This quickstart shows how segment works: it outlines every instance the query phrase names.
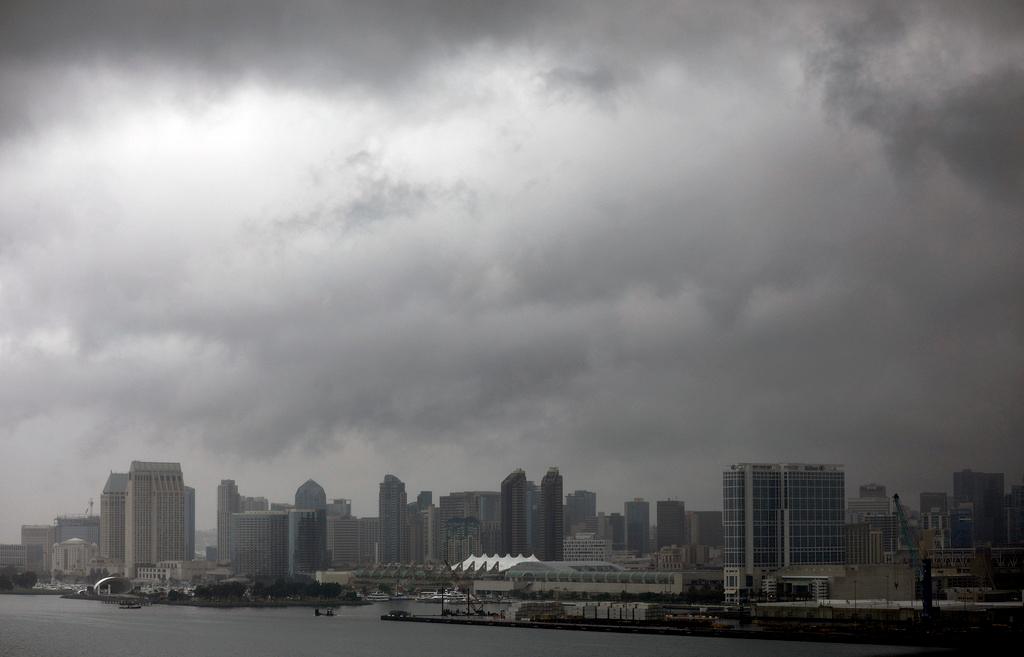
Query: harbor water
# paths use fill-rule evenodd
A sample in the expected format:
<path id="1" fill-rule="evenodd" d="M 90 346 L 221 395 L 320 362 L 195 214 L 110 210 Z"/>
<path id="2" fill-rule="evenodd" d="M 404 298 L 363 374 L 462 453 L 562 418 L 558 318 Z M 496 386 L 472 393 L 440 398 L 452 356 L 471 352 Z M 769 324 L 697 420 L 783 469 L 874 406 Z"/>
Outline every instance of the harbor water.
<path id="1" fill-rule="evenodd" d="M 914 648 L 710 638 L 636 635 L 412 623 L 385 623 L 378 617 L 391 609 L 402 609 L 419 614 L 439 614 L 439 606 L 414 602 L 390 602 L 358 607 L 340 607 L 334 617 L 315 617 L 312 607 L 221 609 L 156 605 L 135 610 L 89 601 L 67 600 L 54 596 L 0 595 L 0 657 L 122 657 L 142 655 L 153 657 L 324 657 L 332 655 L 351 657 L 451 657 L 456 654 L 473 657 L 685 657 L 710 656 L 865 657 L 877 655 L 911 655 L 923 652 Z"/>

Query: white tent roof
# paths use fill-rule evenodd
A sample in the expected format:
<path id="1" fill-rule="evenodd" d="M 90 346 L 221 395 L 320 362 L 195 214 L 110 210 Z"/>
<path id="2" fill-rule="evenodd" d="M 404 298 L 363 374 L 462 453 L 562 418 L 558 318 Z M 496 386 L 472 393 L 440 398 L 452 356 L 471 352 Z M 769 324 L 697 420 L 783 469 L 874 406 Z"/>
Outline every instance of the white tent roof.
<path id="1" fill-rule="evenodd" d="M 537 562 L 541 561 L 535 555 L 525 556 L 521 554 L 517 556 L 507 555 L 502 556 L 498 555 L 490 555 L 472 556 L 466 559 L 457 566 L 457 569 L 464 571 L 474 570 L 477 571 L 492 571 L 497 567 L 497 572 L 503 572 L 523 562 Z"/>

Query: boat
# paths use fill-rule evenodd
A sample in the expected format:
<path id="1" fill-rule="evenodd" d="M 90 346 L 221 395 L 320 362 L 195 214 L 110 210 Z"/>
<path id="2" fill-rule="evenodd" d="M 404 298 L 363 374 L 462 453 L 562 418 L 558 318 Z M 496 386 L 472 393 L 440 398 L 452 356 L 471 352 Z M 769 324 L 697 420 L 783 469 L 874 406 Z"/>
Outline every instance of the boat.
<path id="1" fill-rule="evenodd" d="M 364 598 L 365 600 L 373 602 L 379 602 L 388 601 L 391 599 L 389 595 L 379 591 L 378 591 L 368 594 Z"/>
<path id="2" fill-rule="evenodd" d="M 118 603 L 118 608 L 123 609 L 142 609 L 142 604 L 138 601 L 129 601 L 125 600 Z"/>
<path id="3" fill-rule="evenodd" d="M 442 592 L 436 591 L 423 592 L 415 599 L 420 602 L 452 604 L 465 604 L 469 601 L 469 596 L 456 589 L 448 589 Z"/>

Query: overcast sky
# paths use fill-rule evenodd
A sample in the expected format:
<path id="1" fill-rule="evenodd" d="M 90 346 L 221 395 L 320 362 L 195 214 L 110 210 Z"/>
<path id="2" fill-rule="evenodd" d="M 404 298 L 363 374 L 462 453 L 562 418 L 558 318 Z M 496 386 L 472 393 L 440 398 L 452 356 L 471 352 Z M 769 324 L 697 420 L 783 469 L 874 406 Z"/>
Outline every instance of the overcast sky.
<path id="1" fill-rule="evenodd" d="M 4 2 L 0 19 L 0 541 L 19 541 L 18 526 L 85 509 L 112 471 L 125 471 L 132 459 L 178 461 L 198 494 L 199 528 L 214 526 L 216 484 L 233 477 L 243 493 L 287 501 L 309 476 L 363 515 L 376 515 L 377 485 L 388 471 L 405 480 L 408 492 L 498 488 L 503 476 L 519 465 L 537 482 L 548 465 L 560 466 L 566 487 L 597 490 L 599 510 L 620 511 L 627 497 L 681 498 L 693 509 L 721 507 L 721 471 L 735 461 L 802 461 L 846 464 L 848 489 L 874 480 L 915 500 L 919 490 L 950 490 L 955 469 L 995 470 L 1017 484 L 1024 473 L 1024 8 L 1021 2 L 756 3 L 510 2 L 130 2 Z"/>

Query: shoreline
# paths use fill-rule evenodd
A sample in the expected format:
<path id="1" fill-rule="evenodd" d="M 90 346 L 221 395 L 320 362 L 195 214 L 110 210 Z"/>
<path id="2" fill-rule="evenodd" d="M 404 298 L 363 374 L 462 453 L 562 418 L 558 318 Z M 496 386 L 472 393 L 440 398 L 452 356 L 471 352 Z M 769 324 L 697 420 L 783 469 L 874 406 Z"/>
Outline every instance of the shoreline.
<path id="1" fill-rule="evenodd" d="M 1021 637 L 1020 633 L 1005 633 L 987 634 L 979 632 L 948 634 L 930 634 L 903 631 L 893 632 L 870 632 L 860 631 L 824 633 L 810 629 L 806 631 L 769 629 L 749 630 L 735 628 L 725 629 L 637 624 L 606 624 L 550 621 L 517 621 L 483 618 L 427 616 L 399 616 L 381 615 L 381 621 L 430 623 L 495 627 L 656 635 L 757 640 L 914 647 L 936 651 L 922 654 L 950 655 L 976 654 L 979 645 L 984 646 L 986 654 L 1018 654 Z"/>
<path id="2" fill-rule="evenodd" d="M 283 608 L 287 607 L 328 608 L 364 606 L 374 604 L 370 602 L 364 601 L 332 600 L 312 600 L 254 601 L 232 600 L 225 601 L 205 600 L 198 601 L 192 600 L 181 600 L 177 601 L 163 600 L 148 600 L 144 598 L 139 598 L 149 605 L 180 606 L 211 608 Z M 95 596 L 73 595 L 61 595 L 62 599 L 107 602 L 103 597 Z"/>

